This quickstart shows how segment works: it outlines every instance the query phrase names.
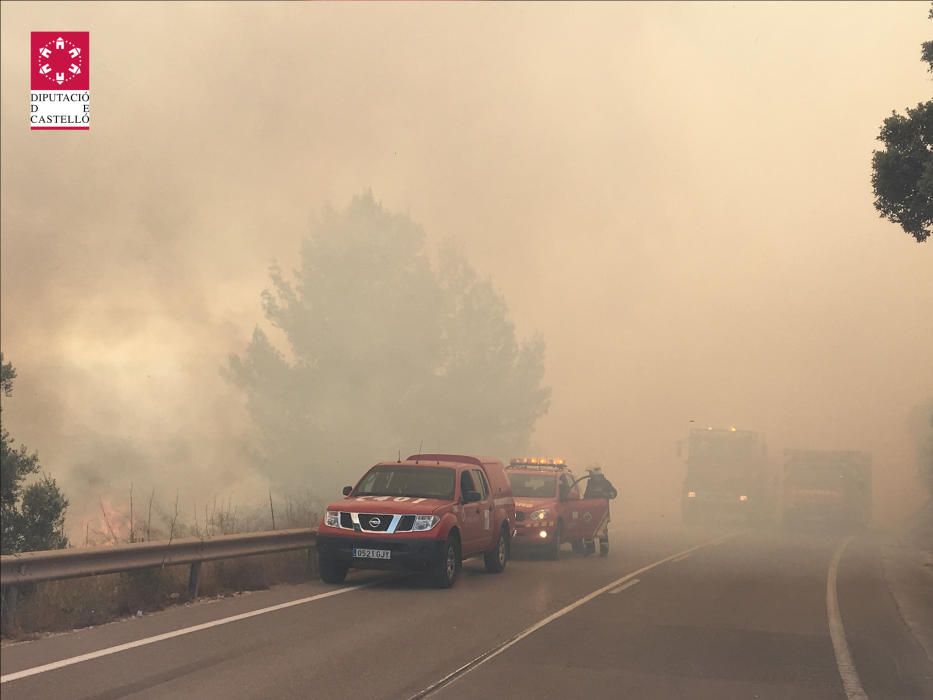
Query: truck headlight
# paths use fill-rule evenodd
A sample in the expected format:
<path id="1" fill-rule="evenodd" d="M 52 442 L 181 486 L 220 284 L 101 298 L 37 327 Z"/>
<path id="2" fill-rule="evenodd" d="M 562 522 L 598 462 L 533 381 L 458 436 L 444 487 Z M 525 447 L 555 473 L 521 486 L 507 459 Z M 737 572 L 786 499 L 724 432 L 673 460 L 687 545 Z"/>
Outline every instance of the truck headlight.
<path id="1" fill-rule="evenodd" d="M 531 520 L 539 521 L 546 520 L 549 516 L 549 511 L 546 509 L 540 509 L 530 513 L 529 518 Z"/>
<path id="2" fill-rule="evenodd" d="M 439 521 L 439 517 L 435 515 L 416 515 L 414 523 L 412 527 L 412 531 L 426 531 L 432 529 Z"/>
<path id="3" fill-rule="evenodd" d="M 339 511 L 332 511 L 328 510 L 325 514 L 325 525 L 329 527 L 339 527 Z"/>
<path id="4" fill-rule="evenodd" d="M 739 497 L 739 501 L 741 502 L 745 502 L 748 501 L 748 496 L 746 495 L 740 495 Z"/>
<path id="5" fill-rule="evenodd" d="M 687 494 L 687 498 L 696 498 L 696 494 L 697 495 L 695 491 L 689 491 Z"/>

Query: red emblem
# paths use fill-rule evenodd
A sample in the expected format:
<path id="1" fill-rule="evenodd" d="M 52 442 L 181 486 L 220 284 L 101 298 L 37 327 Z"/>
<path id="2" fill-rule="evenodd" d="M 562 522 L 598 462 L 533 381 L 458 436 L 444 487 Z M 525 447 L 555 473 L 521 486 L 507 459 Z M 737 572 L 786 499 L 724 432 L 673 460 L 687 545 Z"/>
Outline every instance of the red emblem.
<path id="1" fill-rule="evenodd" d="M 89 32 L 31 32 L 31 90 L 89 90 Z"/>

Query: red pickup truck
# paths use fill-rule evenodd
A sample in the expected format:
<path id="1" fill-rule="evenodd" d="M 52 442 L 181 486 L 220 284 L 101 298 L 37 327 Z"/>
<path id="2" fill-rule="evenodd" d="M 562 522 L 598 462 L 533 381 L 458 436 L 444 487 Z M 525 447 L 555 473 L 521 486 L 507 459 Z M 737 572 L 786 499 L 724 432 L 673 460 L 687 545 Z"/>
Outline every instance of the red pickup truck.
<path id="1" fill-rule="evenodd" d="M 318 529 L 317 544 L 321 579 L 329 583 L 342 583 L 350 568 L 415 570 L 426 572 L 436 587 L 445 588 L 453 586 L 464 559 L 483 556 L 487 572 L 503 572 L 509 558 L 510 542 L 515 523 L 515 508 L 511 489 L 502 463 L 495 458 L 445 454 L 419 454 L 397 461 L 376 463 L 355 486 L 344 487 L 344 500 L 329 504 Z"/>
<path id="2" fill-rule="evenodd" d="M 608 497 L 581 497 L 580 483 L 591 478 L 593 473 L 576 479 L 567 465 L 561 459 L 531 458 L 511 459 L 507 472 L 515 499 L 517 528 L 514 546 L 544 550 L 550 558 L 557 558 L 562 544 L 569 542 L 576 553 L 594 553 L 598 542 L 600 555 L 607 556 L 609 551 L 608 526 L 610 514 Z"/>

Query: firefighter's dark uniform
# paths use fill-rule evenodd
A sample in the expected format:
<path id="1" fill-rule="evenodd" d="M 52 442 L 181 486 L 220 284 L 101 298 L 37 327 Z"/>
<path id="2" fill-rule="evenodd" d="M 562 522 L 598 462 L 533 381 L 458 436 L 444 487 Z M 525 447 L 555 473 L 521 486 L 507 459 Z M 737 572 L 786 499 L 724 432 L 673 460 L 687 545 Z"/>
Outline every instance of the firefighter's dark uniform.
<path id="1" fill-rule="evenodd" d="M 617 497 L 617 491 L 605 476 L 600 472 L 593 472 L 587 482 L 584 498 L 602 498 L 613 499 Z"/>
<path id="2" fill-rule="evenodd" d="M 605 476 L 598 469 L 590 470 L 590 475 L 587 481 L 584 497 L 586 499 L 599 499 L 603 498 L 611 500 L 617 497 L 617 491 Z M 608 553 L 609 542 L 608 541 L 608 525 L 598 536 L 601 554 Z"/>

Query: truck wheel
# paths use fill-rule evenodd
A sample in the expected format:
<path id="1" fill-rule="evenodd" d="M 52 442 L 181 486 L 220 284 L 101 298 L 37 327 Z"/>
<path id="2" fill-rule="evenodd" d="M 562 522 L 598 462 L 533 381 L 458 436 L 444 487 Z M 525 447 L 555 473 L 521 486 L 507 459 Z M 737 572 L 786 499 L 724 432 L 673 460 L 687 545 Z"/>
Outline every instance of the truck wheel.
<path id="1" fill-rule="evenodd" d="M 603 557 L 607 557 L 609 553 L 609 541 L 607 536 L 605 539 L 599 539 L 599 555 Z"/>
<path id="2" fill-rule="evenodd" d="M 596 551 L 596 540 L 594 539 L 584 540 L 584 554 L 588 556 L 594 554 Z"/>
<path id="3" fill-rule="evenodd" d="M 585 547 L 583 538 L 574 538 L 571 542 L 572 551 L 576 554 L 583 554 L 585 551 Z"/>
<path id="4" fill-rule="evenodd" d="M 490 573 L 500 573 L 505 569 L 508 559 L 508 540 L 506 531 L 503 528 L 500 533 L 494 548 L 484 554 L 485 569 Z"/>
<path id="5" fill-rule="evenodd" d="M 338 584 L 343 583 L 347 575 L 349 567 L 334 560 L 331 556 L 319 552 L 318 560 L 320 577 L 323 582 L 330 584 Z"/>
<path id="6" fill-rule="evenodd" d="M 433 562 L 430 573 L 433 586 L 437 588 L 450 588 L 456 580 L 461 566 L 459 543 L 456 538 L 452 537 L 447 539 L 441 551 L 441 555 Z"/>
<path id="7" fill-rule="evenodd" d="M 562 525 L 561 521 L 558 521 L 553 537 L 553 541 L 549 543 L 546 553 L 548 558 L 552 560 L 557 560 L 559 557 L 562 533 Z"/>

